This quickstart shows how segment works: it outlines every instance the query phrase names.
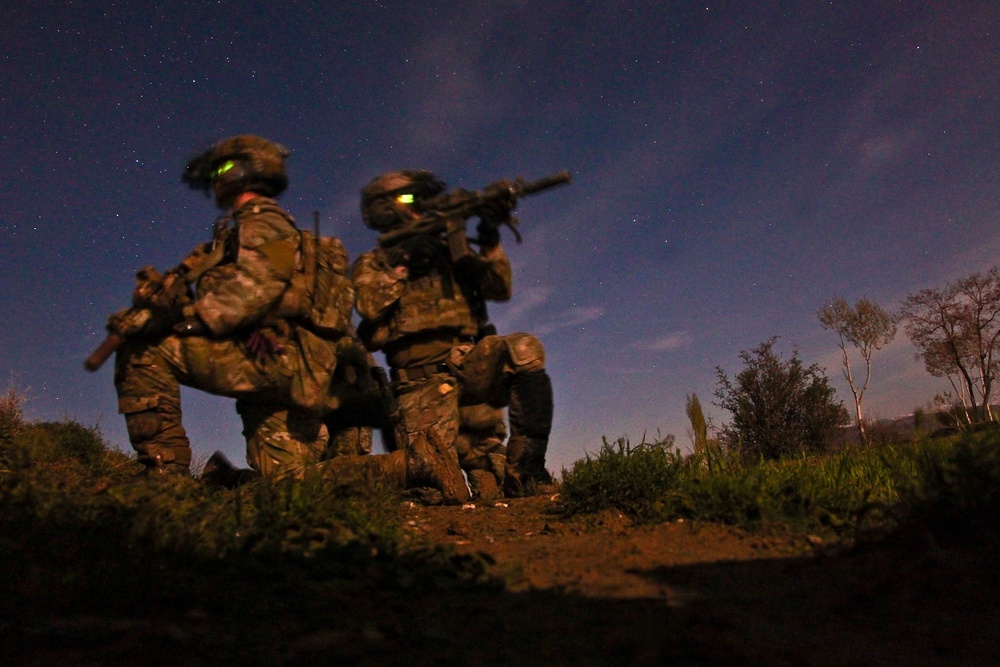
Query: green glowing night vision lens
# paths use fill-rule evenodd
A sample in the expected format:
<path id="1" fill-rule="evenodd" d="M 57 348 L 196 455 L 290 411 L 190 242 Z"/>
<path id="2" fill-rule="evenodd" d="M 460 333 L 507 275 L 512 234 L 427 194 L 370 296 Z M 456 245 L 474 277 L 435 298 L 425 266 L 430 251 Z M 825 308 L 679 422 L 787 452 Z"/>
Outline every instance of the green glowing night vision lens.
<path id="1" fill-rule="evenodd" d="M 216 168 L 211 174 L 211 179 L 214 180 L 218 178 L 236 166 L 235 161 L 230 160 L 223 163 Z"/>
<path id="2" fill-rule="evenodd" d="M 408 205 L 414 203 L 414 194 L 401 194 L 396 197 L 397 202 Z"/>

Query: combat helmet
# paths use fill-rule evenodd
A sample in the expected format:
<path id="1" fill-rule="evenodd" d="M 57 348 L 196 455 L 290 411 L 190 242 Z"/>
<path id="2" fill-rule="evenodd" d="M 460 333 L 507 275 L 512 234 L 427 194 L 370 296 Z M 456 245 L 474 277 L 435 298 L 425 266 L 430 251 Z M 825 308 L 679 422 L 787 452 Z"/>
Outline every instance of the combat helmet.
<path id="1" fill-rule="evenodd" d="M 252 191 L 268 197 L 278 197 L 289 185 L 284 162 L 291 153 L 283 146 L 257 135 L 245 134 L 221 140 L 204 152 L 188 161 L 181 180 L 193 189 L 205 191 L 207 195 L 215 191 L 217 203 L 225 209 L 236 196 L 243 192 Z"/>
<path id="2" fill-rule="evenodd" d="M 424 170 L 401 170 L 385 173 L 375 178 L 362 188 L 360 205 L 363 222 L 366 226 L 377 231 L 384 231 L 398 221 L 395 214 L 390 208 L 379 204 L 387 202 L 389 198 L 401 195 L 412 195 L 414 203 L 418 204 L 421 199 L 431 198 L 445 190 L 446 185 L 431 172 Z"/>

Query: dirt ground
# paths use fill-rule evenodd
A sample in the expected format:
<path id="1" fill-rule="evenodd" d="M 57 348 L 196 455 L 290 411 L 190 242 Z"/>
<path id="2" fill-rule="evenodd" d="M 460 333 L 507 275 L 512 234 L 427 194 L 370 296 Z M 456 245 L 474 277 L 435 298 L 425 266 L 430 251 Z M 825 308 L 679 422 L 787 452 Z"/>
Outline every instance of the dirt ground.
<path id="1" fill-rule="evenodd" d="M 0 620 L 4 663 L 30 665 L 569 665 L 798 665 L 1000 665 L 1000 584 L 994 552 L 896 544 L 845 551 L 832 549 L 817 538 L 774 532 L 749 534 L 722 526 L 682 523 L 638 527 L 614 512 L 565 520 L 553 511 L 559 498 L 553 494 L 461 507 L 403 506 L 404 523 L 415 544 L 452 544 L 461 554 L 483 554 L 493 574 L 504 577 L 505 587 L 376 586 L 357 576 L 345 586 L 315 586 L 315 595 L 303 594 L 303 586 L 263 580 L 232 582 L 223 593 L 206 595 L 213 603 L 137 614 L 28 619 L 14 626 Z M 150 586 L 170 584 L 169 573 Z"/>
<path id="2" fill-rule="evenodd" d="M 407 525 L 412 534 L 454 546 L 463 553 L 486 553 L 509 582 L 505 598 L 523 613 L 523 629 L 536 631 L 517 639 L 527 650 L 515 660 L 496 664 L 663 664 L 834 665 L 1000 665 L 1000 603 L 995 554 L 896 545 L 843 550 L 824 543 L 819 537 L 768 532 L 752 534 L 721 526 L 684 523 L 636 526 L 616 512 L 562 521 L 553 511 L 559 496 L 550 494 L 532 498 L 458 507 L 409 507 Z"/>

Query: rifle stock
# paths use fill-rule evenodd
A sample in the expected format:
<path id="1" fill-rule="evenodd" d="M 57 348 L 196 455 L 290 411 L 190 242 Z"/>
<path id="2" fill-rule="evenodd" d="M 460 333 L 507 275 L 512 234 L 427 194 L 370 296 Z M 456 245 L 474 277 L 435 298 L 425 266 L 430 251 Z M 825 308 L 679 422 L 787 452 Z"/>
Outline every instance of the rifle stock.
<path id="1" fill-rule="evenodd" d="M 114 354 L 124 340 L 124 337 L 114 333 L 110 333 L 105 339 L 100 346 L 93 351 L 84 361 L 84 368 L 89 372 L 94 372 L 98 370 L 112 354 Z"/>
<path id="2" fill-rule="evenodd" d="M 152 313 L 149 309 L 133 307 L 117 313 L 110 318 L 108 328 L 109 334 L 99 347 L 94 350 L 84 361 L 84 366 L 87 371 L 94 372 L 100 368 L 111 355 L 115 353 L 124 341 L 130 336 L 134 335 L 143 329 L 152 318 Z"/>

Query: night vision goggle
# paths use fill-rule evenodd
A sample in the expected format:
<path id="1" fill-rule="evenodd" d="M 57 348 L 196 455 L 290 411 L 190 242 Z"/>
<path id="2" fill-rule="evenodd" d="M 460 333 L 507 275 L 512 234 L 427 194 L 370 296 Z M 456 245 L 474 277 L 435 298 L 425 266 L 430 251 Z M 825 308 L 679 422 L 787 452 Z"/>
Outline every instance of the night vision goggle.
<path id="1" fill-rule="evenodd" d="M 208 179 L 210 182 L 214 181 L 234 168 L 237 163 L 233 160 L 227 160 L 219 165 L 209 172 Z"/>

